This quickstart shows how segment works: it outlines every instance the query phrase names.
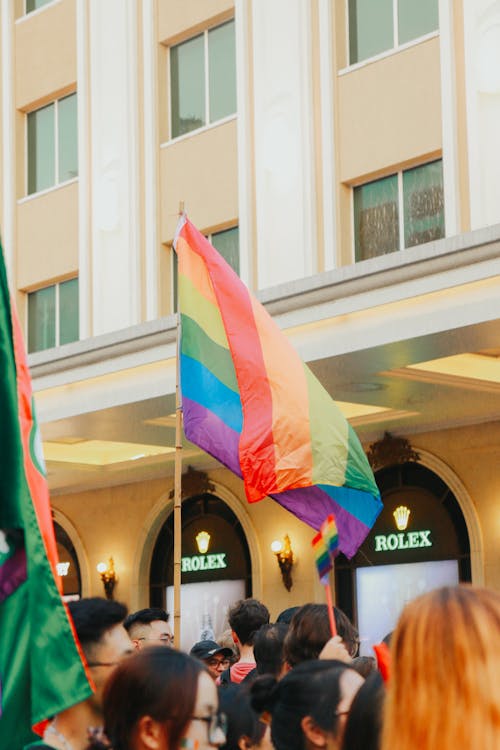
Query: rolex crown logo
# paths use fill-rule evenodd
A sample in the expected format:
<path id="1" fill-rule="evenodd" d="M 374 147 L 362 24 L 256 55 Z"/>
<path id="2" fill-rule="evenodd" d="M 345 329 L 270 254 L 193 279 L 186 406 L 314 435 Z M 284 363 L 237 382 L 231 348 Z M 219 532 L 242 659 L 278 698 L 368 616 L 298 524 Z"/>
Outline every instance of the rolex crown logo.
<path id="1" fill-rule="evenodd" d="M 408 524 L 410 514 L 410 510 L 405 506 L 398 506 L 393 513 L 393 514 L 398 530 L 402 531 L 406 529 Z"/>

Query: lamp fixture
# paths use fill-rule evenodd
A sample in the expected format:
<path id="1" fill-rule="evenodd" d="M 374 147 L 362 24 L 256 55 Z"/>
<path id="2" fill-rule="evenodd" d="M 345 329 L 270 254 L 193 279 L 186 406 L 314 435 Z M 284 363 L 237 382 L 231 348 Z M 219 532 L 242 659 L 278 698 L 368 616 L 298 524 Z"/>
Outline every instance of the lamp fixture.
<path id="1" fill-rule="evenodd" d="M 284 585 L 288 592 L 291 589 L 293 584 L 291 575 L 291 571 L 294 563 L 294 555 L 288 533 L 283 537 L 283 541 L 275 540 L 271 543 L 271 550 L 276 556 L 281 573 Z"/>
<path id="2" fill-rule="evenodd" d="M 103 583 L 105 594 L 107 599 L 112 599 L 114 588 L 118 580 L 114 567 L 114 562 L 112 557 L 110 557 L 107 565 L 103 562 L 99 562 L 96 567 Z"/>
<path id="3" fill-rule="evenodd" d="M 203 530 L 198 533 L 195 538 L 198 549 L 201 554 L 206 554 L 208 550 L 211 536 L 208 532 Z"/>
<path id="4" fill-rule="evenodd" d="M 402 531 L 406 530 L 411 512 L 410 509 L 405 506 L 399 506 L 394 510 L 393 514 L 396 524 L 398 530 Z"/>

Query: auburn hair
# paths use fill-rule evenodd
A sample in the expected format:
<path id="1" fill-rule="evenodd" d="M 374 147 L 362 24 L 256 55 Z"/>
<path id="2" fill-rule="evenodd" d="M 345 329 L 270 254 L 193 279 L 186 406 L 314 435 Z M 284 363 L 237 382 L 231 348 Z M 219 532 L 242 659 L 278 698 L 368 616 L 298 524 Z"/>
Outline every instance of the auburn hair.
<path id="1" fill-rule="evenodd" d="M 500 593 L 467 585 L 437 589 L 410 602 L 403 611 L 391 642 L 392 664 L 386 702 L 381 750 L 470 750 L 497 750 L 500 746 Z"/>

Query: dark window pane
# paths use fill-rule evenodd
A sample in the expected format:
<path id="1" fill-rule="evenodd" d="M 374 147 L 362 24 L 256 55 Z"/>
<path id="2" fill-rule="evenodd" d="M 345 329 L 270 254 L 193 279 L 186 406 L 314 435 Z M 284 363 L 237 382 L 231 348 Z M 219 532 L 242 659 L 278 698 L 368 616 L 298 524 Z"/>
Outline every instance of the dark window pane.
<path id="1" fill-rule="evenodd" d="M 236 67 L 234 21 L 232 21 L 209 31 L 208 36 L 209 76 L 209 89 L 210 123 L 235 113 L 236 109 Z"/>
<path id="2" fill-rule="evenodd" d="M 28 294 L 28 352 L 35 352 L 56 346 L 55 333 L 55 286 L 50 286 Z"/>
<path id="3" fill-rule="evenodd" d="M 41 7 L 42 7 L 50 2 L 52 2 L 52 0 L 26 0 L 26 13 L 29 13 Z"/>
<path id="4" fill-rule="evenodd" d="M 355 63 L 371 57 L 394 46 L 393 17 L 393 0 L 349 0 L 349 32 L 350 64 Z M 414 0 L 415 4 L 420 0 Z"/>
<path id="5" fill-rule="evenodd" d="M 405 247 L 421 244 L 444 237 L 445 233 L 442 161 L 440 160 L 403 172 L 404 219 L 404 225 Z"/>
<path id="6" fill-rule="evenodd" d="M 78 279 L 76 278 L 61 283 L 59 287 L 59 345 L 79 340 L 79 290 Z"/>
<path id="7" fill-rule="evenodd" d="M 212 234 L 212 244 L 237 273 L 239 274 L 239 227 L 235 227 L 230 229 Z"/>
<path id="8" fill-rule="evenodd" d="M 356 261 L 362 260 L 399 250 L 399 223 L 397 174 L 389 177 L 369 183 L 354 189 L 355 257 Z"/>
<path id="9" fill-rule="evenodd" d="M 170 57 L 171 108 L 172 130 L 172 137 L 176 137 L 205 125 L 205 119 L 204 34 L 180 44 L 171 48 Z"/>
<path id="10" fill-rule="evenodd" d="M 438 0 L 398 0 L 398 27 L 399 45 L 424 35 L 437 30 L 439 26 Z"/>
<path id="11" fill-rule="evenodd" d="M 59 166 L 59 182 L 63 182 L 78 176 L 78 150 L 77 127 L 77 94 L 73 94 L 58 101 L 58 132 Z"/>
<path id="12" fill-rule="evenodd" d="M 45 107 L 28 114 L 27 134 L 28 140 L 27 156 L 28 162 L 28 194 L 32 194 L 55 185 L 54 103 Z"/>

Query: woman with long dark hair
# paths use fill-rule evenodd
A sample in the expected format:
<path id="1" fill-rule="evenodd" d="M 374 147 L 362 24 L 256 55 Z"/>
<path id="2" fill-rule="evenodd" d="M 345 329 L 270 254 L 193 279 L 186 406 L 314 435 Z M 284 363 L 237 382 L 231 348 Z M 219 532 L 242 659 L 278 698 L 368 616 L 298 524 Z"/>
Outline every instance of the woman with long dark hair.
<path id="1" fill-rule="evenodd" d="M 331 750 L 338 750 L 341 746 L 346 717 L 355 694 L 363 683 L 363 678 L 353 669 L 342 662 L 326 660 L 312 660 L 300 664 L 289 672 L 279 681 L 269 676 L 259 677 L 251 687 L 252 704 L 259 713 L 268 713 L 271 721 L 271 737 L 275 750 L 316 750 L 319 746 Z"/>
<path id="2" fill-rule="evenodd" d="M 167 750 L 206 750 L 223 745 L 225 740 L 225 726 L 224 717 L 218 713 L 218 698 L 215 684 L 202 664 L 184 653 L 162 647 L 153 647 L 143 650 L 120 663 L 114 671 L 104 689 L 103 704 L 105 731 L 109 744 L 96 740 L 91 743 L 89 750 Z"/>

